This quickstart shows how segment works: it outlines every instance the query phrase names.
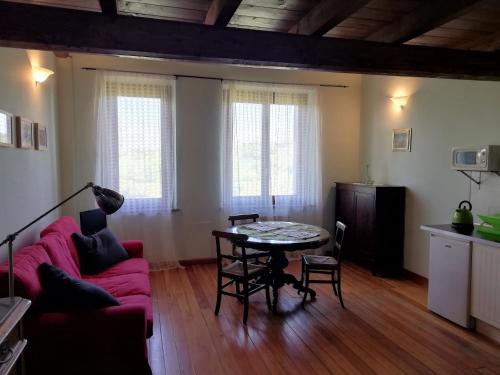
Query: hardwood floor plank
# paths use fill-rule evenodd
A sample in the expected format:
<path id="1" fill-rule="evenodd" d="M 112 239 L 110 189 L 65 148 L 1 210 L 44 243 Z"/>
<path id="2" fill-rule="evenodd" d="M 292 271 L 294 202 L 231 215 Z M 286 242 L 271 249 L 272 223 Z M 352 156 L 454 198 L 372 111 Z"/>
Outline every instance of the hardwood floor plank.
<path id="1" fill-rule="evenodd" d="M 158 293 L 162 291 L 158 289 L 153 289 L 152 292 L 153 314 L 153 327 L 158 327 L 160 333 L 152 336 L 148 343 L 148 352 L 149 362 L 153 373 L 159 375 L 166 375 L 165 363 L 165 359 L 163 347 L 163 342 L 161 332 L 160 312 L 158 302 Z M 158 285 L 159 283 L 158 279 L 159 273 L 153 271 L 150 275 L 150 281 L 152 285 Z"/>
<path id="2" fill-rule="evenodd" d="M 242 304 L 233 298 L 224 295 L 219 316 L 213 315 L 216 293 L 216 266 L 212 264 L 190 266 L 179 270 L 151 272 L 154 328 L 154 335 L 149 341 L 149 357 L 153 374 L 208 374 L 346 374 L 487 374 L 500 373 L 500 346 L 476 333 L 465 330 L 428 311 L 426 306 L 427 290 L 425 283 L 417 283 L 411 280 L 401 280 L 373 277 L 369 271 L 347 262 L 343 270 L 343 293 L 346 310 L 342 309 L 329 284 L 312 284 L 318 294 L 316 299 L 301 307 L 301 297 L 289 285 L 280 290 L 279 315 L 269 314 L 263 292 L 251 296 L 248 326 L 242 324 Z M 292 262 L 286 271 L 299 274 L 300 262 Z"/>
<path id="3" fill-rule="evenodd" d="M 190 281 L 195 285 L 199 287 L 199 293 L 198 300 L 203 302 L 204 307 L 202 309 L 204 319 L 212 337 L 212 341 L 218 353 L 225 370 L 229 373 L 234 374 L 244 374 L 250 371 L 256 373 L 267 372 L 267 369 L 261 361 L 255 361 L 256 356 L 253 354 L 256 350 L 252 343 L 247 340 L 240 340 L 245 336 L 243 331 L 235 335 L 238 330 L 242 331 L 240 326 L 235 330 L 231 323 L 227 321 L 225 316 L 215 316 L 213 312 L 214 306 L 208 302 L 215 289 L 215 284 L 211 284 L 209 279 L 202 278 L 208 273 L 202 271 L 199 266 L 194 266 L 188 273 Z"/>
<path id="4" fill-rule="evenodd" d="M 177 352 L 189 350 L 191 359 L 191 365 L 196 374 L 228 374 L 222 365 L 212 341 L 201 311 L 198 305 L 186 271 L 184 270 L 176 270 L 175 281 L 180 287 L 174 288 L 173 292 L 177 301 L 177 327 L 181 326 L 183 327 L 186 340 L 185 346 L 181 347 L 177 345 Z M 173 278 L 170 278 L 170 283 L 174 282 Z"/>
<path id="5" fill-rule="evenodd" d="M 498 359 L 471 346 L 466 339 L 477 336 L 462 328 L 451 324 L 438 316 L 428 312 L 426 308 L 416 307 L 413 302 L 406 299 L 401 299 L 399 295 L 390 289 L 381 291 L 384 302 L 383 306 L 374 299 L 366 299 L 364 303 L 371 303 L 371 308 L 380 308 L 378 312 L 386 311 L 388 316 L 392 319 L 392 325 L 398 325 L 405 330 L 411 329 L 411 335 L 421 341 L 429 340 L 428 346 L 432 347 L 443 356 L 449 356 L 449 361 L 457 364 L 461 364 L 466 368 L 478 368 L 481 363 L 486 363 L 500 373 L 500 368 L 498 368 Z M 437 344 L 444 339 L 448 340 L 449 344 L 443 347 Z"/>

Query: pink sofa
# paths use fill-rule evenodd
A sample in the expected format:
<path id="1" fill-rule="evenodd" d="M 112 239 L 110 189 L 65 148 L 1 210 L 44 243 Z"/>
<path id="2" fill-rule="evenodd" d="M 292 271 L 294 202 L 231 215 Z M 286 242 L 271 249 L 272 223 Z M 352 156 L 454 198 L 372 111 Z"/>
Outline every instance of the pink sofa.
<path id="1" fill-rule="evenodd" d="M 147 350 L 146 339 L 153 335 L 151 293 L 148 270 L 148 263 L 143 258 L 142 241 L 127 241 L 122 243 L 129 254 L 130 258 L 109 268 L 98 275 L 82 275 L 79 270 L 79 258 L 70 234 L 81 231 L 72 217 L 62 217 L 43 230 L 40 241 L 15 253 L 15 295 L 30 299 L 33 303 L 24 321 L 24 332 L 28 342 L 25 357 L 27 375 L 36 374 L 151 374 L 147 358 Z M 119 300 L 120 305 L 91 311 L 79 312 L 46 312 L 40 298 L 42 290 L 37 270 L 38 266 L 45 261 L 62 269 L 70 275 L 98 285 L 106 290 Z M 7 264 L 0 266 L 0 284 L 3 297 L 7 295 Z"/>

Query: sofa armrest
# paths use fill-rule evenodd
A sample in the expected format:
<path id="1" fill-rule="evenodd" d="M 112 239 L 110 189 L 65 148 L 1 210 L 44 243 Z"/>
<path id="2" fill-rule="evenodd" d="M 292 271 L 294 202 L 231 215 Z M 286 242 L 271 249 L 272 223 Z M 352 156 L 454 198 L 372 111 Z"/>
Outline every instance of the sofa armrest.
<path id="1" fill-rule="evenodd" d="M 123 241 L 122 244 L 125 249 L 128 253 L 131 258 L 143 258 L 143 242 L 139 240 L 129 240 L 127 241 Z"/>
<path id="2" fill-rule="evenodd" d="M 28 336 L 35 337 L 64 337 L 71 338 L 96 336 L 120 343 L 120 341 L 130 339 L 146 339 L 146 320 L 144 307 L 139 305 L 121 305 L 91 311 L 71 312 L 56 312 L 44 313 L 33 315 L 26 321 L 26 332 Z"/>

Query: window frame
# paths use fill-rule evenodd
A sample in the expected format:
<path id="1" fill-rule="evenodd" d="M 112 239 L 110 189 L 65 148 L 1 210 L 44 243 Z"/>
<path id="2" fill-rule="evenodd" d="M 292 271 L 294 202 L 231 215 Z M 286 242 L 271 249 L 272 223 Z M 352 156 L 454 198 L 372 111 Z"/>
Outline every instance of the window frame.
<path id="1" fill-rule="evenodd" d="M 295 107 L 294 136 L 294 164 L 300 165 L 305 163 L 307 158 L 303 154 L 307 150 L 300 143 L 300 137 L 307 125 L 307 121 L 302 118 L 303 114 L 300 114 L 300 106 L 305 105 L 305 111 L 311 110 L 310 105 L 314 106 L 313 110 L 317 111 L 315 100 L 315 88 L 298 88 L 292 91 L 292 95 L 299 95 L 299 101 L 295 96 L 295 102 L 291 98 L 287 103 L 286 96 L 290 94 L 288 86 L 285 91 L 271 87 L 255 87 L 244 85 L 240 86 L 244 91 L 269 92 L 273 98 L 268 102 L 232 100 L 231 91 L 235 87 L 230 84 L 224 90 L 223 96 L 227 107 L 222 109 L 228 115 L 223 121 L 224 127 L 222 157 L 226 160 L 223 164 L 222 179 L 222 206 L 232 207 L 236 209 L 255 208 L 262 208 L 278 206 L 298 207 L 313 206 L 320 200 L 319 189 L 315 197 L 305 199 L 306 191 L 303 187 L 303 182 L 309 174 L 304 172 L 302 167 L 294 169 L 294 194 L 276 194 L 273 201 L 271 191 L 272 168 L 271 163 L 271 142 L 270 137 L 272 105 L 291 105 Z M 235 120 L 234 103 L 257 103 L 263 106 L 261 124 L 262 128 L 261 167 L 261 195 L 234 195 L 234 136 Z M 319 168 L 319 157 L 316 157 L 318 170 L 317 176 L 321 179 Z M 314 147 L 318 149 L 320 140 L 316 139 Z M 317 131 L 319 137 L 319 119 Z M 285 94 L 278 100 L 281 93 Z M 249 205 L 249 200 L 253 201 Z M 314 100 L 311 99 L 314 94 Z"/>
<path id="2" fill-rule="evenodd" d="M 156 98 L 160 100 L 160 130 L 161 134 L 160 149 L 160 186 L 161 197 L 154 197 L 132 198 L 126 195 L 126 201 L 119 213 L 138 213 L 142 210 L 146 213 L 158 213 L 175 209 L 177 205 L 176 196 L 176 185 L 177 181 L 176 170 L 176 135 L 175 112 L 175 79 L 170 79 L 166 77 L 151 75 L 138 75 L 131 75 L 130 81 L 125 77 L 112 76 L 104 81 L 106 95 L 104 98 L 108 111 L 107 119 L 112 122 L 107 125 L 110 132 L 109 141 L 110 155 L 114 161 L 114 168 L 108 168 L 109 175 L 108 177 L 109 185 L 121 192 L 120 173 L 119 116 L 118 101 L 120 97 L 145 98 Z M 123 86 L 148 85 L 148 95 L 132 95 L 130 89 L 124 90 Z M 157 85 L 150 82 L 154 80 L 158 81 Z M 153 210 L 149 207 L 158 207 Z"/>

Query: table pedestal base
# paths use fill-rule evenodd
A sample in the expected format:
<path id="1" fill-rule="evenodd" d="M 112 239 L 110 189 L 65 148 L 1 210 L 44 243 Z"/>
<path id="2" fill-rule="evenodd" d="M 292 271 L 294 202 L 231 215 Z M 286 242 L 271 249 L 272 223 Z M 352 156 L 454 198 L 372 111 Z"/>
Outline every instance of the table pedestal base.
<path id="1" fill-rule="evenodd" d="M 273 289 L 273 305 L 272 303 L 273 312 L 276 313 L 277 309 L 279 293 L 279 289 L 286 284 L 290 284 L 300 292 L 308 292 L 313 299 L 316 295 L 316 292 L 310 288 L 306 288 L 294 275 L 283 272 L 288 265 L 288 260 L 285 255 L 284 251 L 278 251 L 274 250 L 269 258 L 268 263 L 271 270 L 270 277 L 270 282 L 269 282 Z"/>

